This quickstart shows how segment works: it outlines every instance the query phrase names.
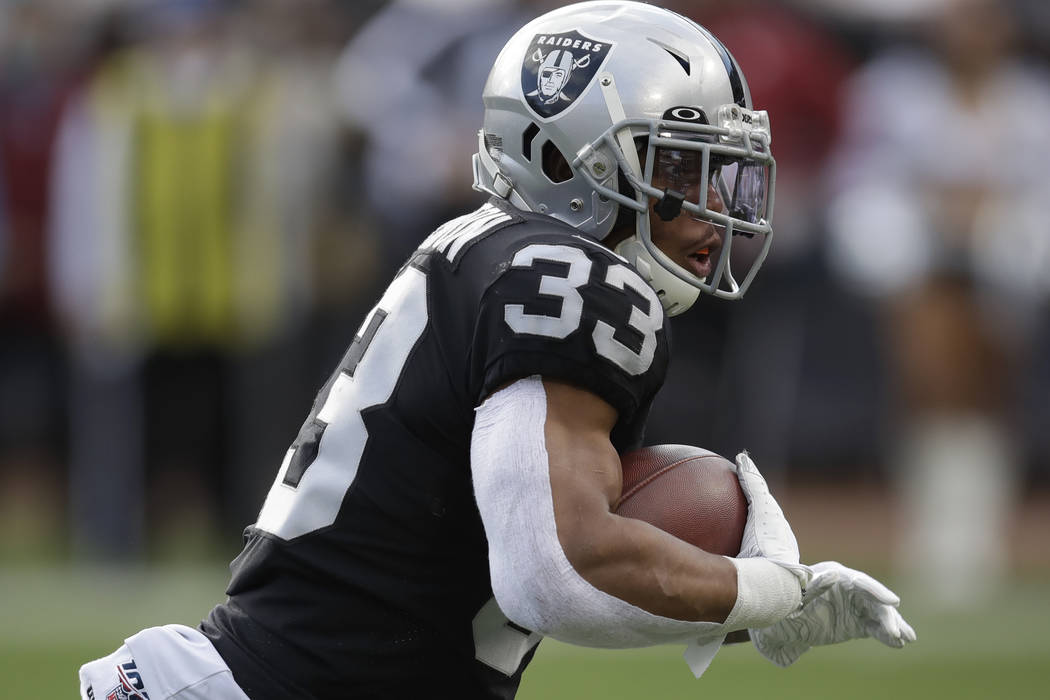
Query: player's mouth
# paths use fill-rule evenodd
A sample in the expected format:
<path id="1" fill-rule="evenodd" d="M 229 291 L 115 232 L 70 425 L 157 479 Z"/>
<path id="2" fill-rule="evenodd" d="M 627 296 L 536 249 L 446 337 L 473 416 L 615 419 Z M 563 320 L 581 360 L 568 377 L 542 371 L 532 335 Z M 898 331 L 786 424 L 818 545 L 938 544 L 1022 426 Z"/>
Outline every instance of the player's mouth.
<path id="1" fill-rule="evenodd" d="M 714 270 L 717 262 L 717 255 L 719 248 L 713 245 L 707 245 L 687 255 L 687 261 L 686 268 L 695 276 L 702 279 L 708 278 Z"/>

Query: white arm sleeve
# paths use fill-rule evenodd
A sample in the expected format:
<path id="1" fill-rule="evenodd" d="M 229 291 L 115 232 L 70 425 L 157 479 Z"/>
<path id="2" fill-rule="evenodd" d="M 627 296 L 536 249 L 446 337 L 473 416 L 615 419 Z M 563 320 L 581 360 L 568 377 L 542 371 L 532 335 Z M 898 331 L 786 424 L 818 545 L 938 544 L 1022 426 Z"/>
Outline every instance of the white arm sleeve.
<path id="1" fill-rule="evenodd" d="M 516 624 L 569 643 L 590 647 L 629 648 L 707 638 L 720 641 L 726 632 L 719 623 L 682 621 L 655 615 L 599 590 L 582 578 L 567 560 L 557 535 L 545 444 L 546 395 L 539 376 L 519 381 L 489 397 L 477 410 L 471 448 L 471 462 L 475 495 L 489 543 L 489 563 L 494 597 L 505 615 Z"/>

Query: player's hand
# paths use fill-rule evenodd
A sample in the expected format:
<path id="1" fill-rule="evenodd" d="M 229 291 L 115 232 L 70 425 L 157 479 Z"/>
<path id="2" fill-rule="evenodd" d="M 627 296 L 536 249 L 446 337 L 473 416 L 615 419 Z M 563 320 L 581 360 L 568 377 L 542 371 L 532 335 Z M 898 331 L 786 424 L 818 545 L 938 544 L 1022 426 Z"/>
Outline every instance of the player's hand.
<path id="1" fill-rule="evenodd" d="M 711 635 L 697 640 L 686 648 L 685 658 L 695 676 L 699 678 L 711 662 L 726 637 L 726 632 L 735 629 L 730 620 L 734 614 L 752 614 L 775 599 L 786 600 L 786 604 L 765 607 L 765 613 L 774 608 L 777 617 L 792 609 L 804 596 L 813 574 L 809 568 L 800 563 L 797 541 L 780 507 L 773 498 L 764 479 L 748 454 L 744 451 L 736 456 L 736 473 L 743 493 L 748 503 L 748 513 L 737 560 L 761 558 L 788 571 L 790 575 L 770 576 L 768 567 L 761 577 L 762 583 L 756 586 L 750 576 L 745 578 L 739 564 L 735 564 L 738 570 L 738 600 L 725 624 Z M 800 590 L 793 590 L 789 582 L 792 574 L 797 581 Z M 776 618 L 764 617 L 763 623 Z M 792 590 L 790 596 L 786 595 L 788 589 Z M 747 601 L 741 608 L 741 600 Z M 773 584 L 774 591 L 768 587 Z"/>
<path id="2" fill-rule="evenodd" d="M 737 474 L 741 488 L 749 505 L 739 558 L 765 557 L 790 570 L 798 576 L 803 588 L 808 588 L 811 573 L 805 565 L 800 564 L 797 540 L 780 507 L 771 494 L 765 480 L 746 451 L 736 456 Z"/>
<path id="3" fill-rule="evenodd" d="M 770 627 L 750 630 L 751 639 L 760 653 L 779 666 L 789 666 L 812 646 L 832 644 L 865 637 L 873 637 L 888 646 L 898 649 L 916 640 L 915 632 L 898 611 L 899 597 L 873 577 L 835 562 L 822 562 L 811 567 L 814 575 L 806 591 L 802 609 Z"/>

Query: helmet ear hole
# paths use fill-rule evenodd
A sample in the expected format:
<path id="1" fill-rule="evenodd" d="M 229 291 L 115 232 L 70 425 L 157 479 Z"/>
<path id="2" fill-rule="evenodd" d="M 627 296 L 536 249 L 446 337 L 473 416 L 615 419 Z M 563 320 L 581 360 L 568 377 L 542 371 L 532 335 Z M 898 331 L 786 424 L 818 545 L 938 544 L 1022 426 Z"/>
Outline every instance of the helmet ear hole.
<path id="1" fill-rule="evenodd" d="M 542 148 L 542 171 L 551 182 L 556 184 L 568 181 L 572 179 L 574 175 L 570 165 L 565 157 L 562 153 L 552 141 L 548 140 L 544 144 Z"/>
<path id="2" fill-rule="evenodd" d="M 532 148 L 534 138 L 539 133 L 540 128 L 535 122 L 531 122 L 522 135 L 522 154 L 525 159 L 531 162 L 533 149 Z"/>

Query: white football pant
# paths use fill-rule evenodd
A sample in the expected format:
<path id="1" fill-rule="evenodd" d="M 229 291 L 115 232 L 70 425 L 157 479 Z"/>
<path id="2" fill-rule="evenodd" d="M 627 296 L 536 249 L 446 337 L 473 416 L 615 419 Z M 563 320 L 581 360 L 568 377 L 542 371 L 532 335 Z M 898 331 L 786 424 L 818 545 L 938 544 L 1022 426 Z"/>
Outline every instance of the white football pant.
<path id="1" fill-rule="evenodd" d="M 79 670 L 81 700 L 105 700 L 110 696 L 140 700 L 250 700 L 234 680 L 231 671 L 207 638 L 198 630 L 182 625 L 173 624 L 145 629 L 127 639 L 124 644 L 111 654 L 83 665 Z"/>

